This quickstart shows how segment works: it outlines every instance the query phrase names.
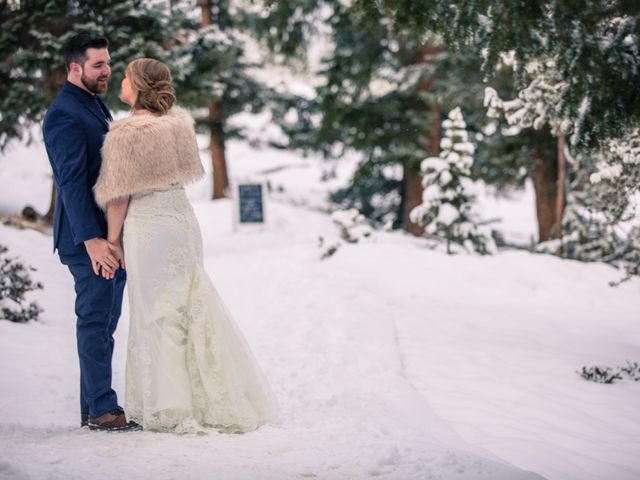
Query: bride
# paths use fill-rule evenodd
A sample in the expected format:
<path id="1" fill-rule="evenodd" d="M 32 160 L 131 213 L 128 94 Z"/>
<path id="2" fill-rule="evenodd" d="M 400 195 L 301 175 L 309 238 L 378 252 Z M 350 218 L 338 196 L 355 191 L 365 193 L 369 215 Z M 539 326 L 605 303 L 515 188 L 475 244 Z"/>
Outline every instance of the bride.
<path id="1" fill-rule="evenodd" d="M 126 374 L 126 410 L 130 418 L 150 430 L 192 432 L 211 427 L 227 432 L 244 432 L 252 430 L 272 419 L 276 407 L 271 392 L 245 340 L 227 311 L 203 267 L 202 241 L 199 226 L 182 186 L 203 176 L 192 119 L 186 111 L 176 106 L 170 71 L 166 65 L 154 59 L 142 58 L 128 64 L 122 84 L 121 99 L 132 107 L 132 117 L 112 122 L 103 146 L 103 160 L 100 175 L 94 189 L 97 203 L 107 210 L 108 237 L 128 273 L 128 292 L 130 308 L 130 325 Z"/>

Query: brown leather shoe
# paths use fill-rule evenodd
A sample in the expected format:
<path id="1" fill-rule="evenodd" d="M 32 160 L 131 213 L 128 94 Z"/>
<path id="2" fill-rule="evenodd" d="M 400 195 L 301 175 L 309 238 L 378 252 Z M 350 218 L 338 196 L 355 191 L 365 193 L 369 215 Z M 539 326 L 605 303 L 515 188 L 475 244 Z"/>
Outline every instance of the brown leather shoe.
<path id="1" fill-rule="evenodd" d="M 81 413 L 81 428 L 88 427 L 89 418 L 89 414 L 87 413 Z"/>
<path id="2" fill-rule="evenodd" d="M 127 422 L 125 412 L 120 408 L 109 411 L 99 417 L 89 418 L 88 425 L 91 430 L 116 431 L 133 431 L 142 429 L 136 422 Z"/>

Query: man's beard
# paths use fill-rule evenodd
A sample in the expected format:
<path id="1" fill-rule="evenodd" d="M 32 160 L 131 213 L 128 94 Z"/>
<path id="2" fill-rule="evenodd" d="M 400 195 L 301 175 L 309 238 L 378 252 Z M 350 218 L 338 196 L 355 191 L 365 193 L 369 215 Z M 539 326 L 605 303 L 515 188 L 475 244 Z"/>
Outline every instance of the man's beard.
<path id="1" fill-rule="evenodd" d="M 81 81 L 87 90 L 95 94 L 102 94 L 107 92 L 108 86 L 108 76 L 101 76 L 94 80 L 92 80 L 87 77 L 83 73 L 81 77 Z M 100 82 L 100 80 L 104 80 L 104 82 Z"/>

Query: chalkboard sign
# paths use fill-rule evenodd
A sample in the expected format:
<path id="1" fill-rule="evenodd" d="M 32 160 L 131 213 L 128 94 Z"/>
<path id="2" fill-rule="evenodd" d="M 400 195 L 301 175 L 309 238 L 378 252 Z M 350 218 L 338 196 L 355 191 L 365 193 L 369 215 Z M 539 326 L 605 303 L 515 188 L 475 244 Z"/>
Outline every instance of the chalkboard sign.
<path id="1" fill-rule="evenodd" d="M 240 223 L 264 223 L 264 209 L 263 184 L 238 184 L 239 219 Z"/>

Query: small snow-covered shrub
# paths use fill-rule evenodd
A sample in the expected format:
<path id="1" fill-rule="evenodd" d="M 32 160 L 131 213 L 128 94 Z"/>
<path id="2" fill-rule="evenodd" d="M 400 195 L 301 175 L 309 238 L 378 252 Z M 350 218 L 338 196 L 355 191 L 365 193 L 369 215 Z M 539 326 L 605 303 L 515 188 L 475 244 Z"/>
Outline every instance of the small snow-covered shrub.
<path id="1" fill-rule="evenodd" d="M 584 379 L 598 383 L 610 384 L 623 379 L 625 377 L 635 381 L 640 381 L 640 364 L 637 362 L 630 363 L 632 362 L 627 361 L 627 365 L 622 367 L 619 366 L 614 369 L 610 367 L 594 365 L 592 366 L 583 366 L 581 372 L 578 372 Z"/>
<path id="2" fill-rule="evenodd" d="M 333 243 L 327 246 L 325 250 L 323 252 L 321 256 L 321 260 L 327 259 L 328 258 L 334 255 L 340 247 L 341 244 L 339 242 L 337 243 Z M 324 237 L 320 236 L 319 239 L 319 248 L 321 248 L 325 247 L 325 241 Z"/>
<path id="3" fill-rule="evenodd" d="M 42 284 L 38 282 L 34 283 L 29 274 L 30 271 L 35 271 L 34 267 L 28 267 L 16 259 L 7 256 L 8 248 L 0 244 L 0 319 L 4 319 L 18 323 L 25 323 L 31 320 L 37 320 L 39 315 L 43 311 L 34 301 L 25 306 L 25 296 L 28 292 L 43 288 Z"/>
<path id="4" fill-rule="evenodd" d="M 610 367 L 596 366 L 591 366 L 589 367 L 583 366 L 580 374 L 584 379 L 598 383 L 602 383 L 607 384 L 613 383 L 617 380 L 621 380 L 622 376 L 618 372 L 614 372 Z"/>
<path id="5" fill-rule="evenodd" d="M 336 253 L 343 243 L 349 243 L 354 244 L 362 241 L 371 238 L 373 231 L 363 215 L 359 213 L 356 209 L 349 209 L 345 210 L 339 210 L 332 213 L 331 217 L 334 224 L 338 229 L 339 239 L 332 241 L 325 240 L 324 237 L 319 237 L 319 247 L 324 249 L 320 259 L 325 259 L 330 257 Z"/>
<path id="6" fill-rule="evenodd" d="M 431 239 L 438 239 L 446 241 L 448 253 L 452 253 L 452 244 L 460 245 L 468 252 L 476 252 L 482 254 L 491 254 L 497 251 L 490 228 L 478 221 L 477 216 L 473 210 L 474 196 L 471 192 L 473 188 L 473 182 L 470 176 L 475 146 L 469 141 L 465 123 L 461 110 L 457 108 L 449 113 L 448 119 L 443 122 L 445 133 L 440 144 L 442 151 L 438 157 L 430 157 L 424 160 L 421 165 L 423 192 L 422 203 L 412 210 L 410 215 L 412 222 L 425 226 L 425 235 Z"/>
<path id="7" fill-rule="evenodd" d="M 620 367 L 620 371 L 631 379 L 635 381 L 640 381 L 640 365 L 637 361 L 632 363 L 628 361 L 626 367 Z"/>
<path id="8" fill-rule="evenodd" d="M 366 221 L 365 217 L 359 213 L 356 209 L 350 209 L 346 210 L 340 210 L 333 212 L 331 216 L 333 222 L 339 229 L 340 238 L 346 242 L 351 243 L 356 243 L 363 239 L 368 238 L 372 235 L 372 230 Z"/>

